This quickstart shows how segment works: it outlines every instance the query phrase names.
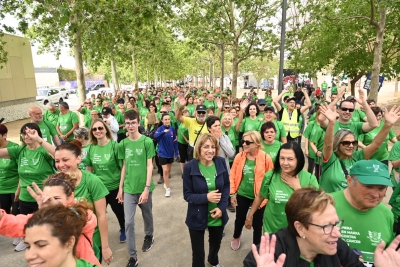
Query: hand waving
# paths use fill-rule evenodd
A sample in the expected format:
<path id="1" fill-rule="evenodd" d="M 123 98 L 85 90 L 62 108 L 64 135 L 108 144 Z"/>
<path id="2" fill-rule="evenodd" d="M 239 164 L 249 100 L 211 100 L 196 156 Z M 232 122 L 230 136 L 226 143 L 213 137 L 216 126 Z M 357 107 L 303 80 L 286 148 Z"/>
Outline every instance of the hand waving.
<path id="1" fill-rule="evenodd" d="M 396 123 L 400 116 L 400 105 L 399 107 L 393 106 L 389 111 L 385 108 L 383 108 L 384 112 L 384 114 L 385 122 L 389 123 L 394 124 Z"/>
<path id="2" fill-rule="evenodd" d="M 281 254 L 278 258 L 276 262 L 274 261 L 274 257 L 276 242 L 276 236 L 272 235 L 271 241 L 268 233 L 265 233 L 265 236 L 262 236 L 261 239 L 259 252 L 257 252 L 257 248 L 253 243 L 252 247 L 252 251 L 255 259 L 257 263 L 257 267 L 283 267 L 283 265 L 285 261 L 286 256 L 285 254 Z"/>
<path id="3" fill-rule="evenodd" d="M 62 204 L 57 200 L 56 200 L 51 196 L 49 196 L 43 193 L 41 189 L 39 188 L 35 182 L 33 182 L 32 185 L 33 189 L 29 186 L 27 186 L 27 190 L 30 194 L 36 201 L 38 204 L 38 208 L 40 209 L 48 206 L 51 205 Z"/>
<path id="4" fill-rule="evenodd" d="M 249 104 L 250 103 L 248 99 L 247 98 L 240 103 L 240 108 L 241 110 L 245 110 L 246 108 Z"/>
<path id="5" fill-rule="evenodd" d="M 374 253 L 374 261 L 375 267 L 400 267 L 400 250 L 396 250 L 400 243 L 400 235 L 398 235 L 392 242 L 388 248 L 384 249 L 386 244 L 382 241 L 377 247 Z"/>
<path id="6" fill-rule="evenodd" d="M 331 110 L 328 106 L 327 104 L 323 105 L 320 105 L 319 109 L 321 114 L 322 114 L 331 122 L 335 122 L 337 116 L 336 107 L 334 107 L 334 110 Z"/>

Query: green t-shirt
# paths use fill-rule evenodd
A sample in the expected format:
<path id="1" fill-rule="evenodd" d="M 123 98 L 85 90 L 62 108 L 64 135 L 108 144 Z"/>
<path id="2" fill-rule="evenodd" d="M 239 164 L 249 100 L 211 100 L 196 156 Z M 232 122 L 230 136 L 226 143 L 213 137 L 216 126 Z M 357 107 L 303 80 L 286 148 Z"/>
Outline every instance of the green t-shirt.
<path id="1" fill-rule="evenodd" d="M 325 131 L 316 123 L 315 122 L 313 129 L 309 138 L 309 145 L 312 141 L 314 143 L 317 148 L 317 150 L 322 152 L 323 150 L 325 134 Z M 311 145 L 309 149 L 309 151 L 313 153 L 315 157 L 314 159 L 316 164 L 321 164 L 322 162 L 322 157 L 318 157 L 311 148 Z"/>
<path id="2" fill-rule="evenodd" d="M 124 115 L 119 111 L 118 110 L 114 116 L 117 121 L 119 125 L 124 124 Z M 118 134 L 127 132 L 123 129 L 125 128 L 119 128 L 119 131 L 117 132 Z"/>
<path id="3" fill-rule="evenodd" d="M 310 122 L 306 127 L 305 132 L 304 130 L 303 136 L 308 139 L 310 139 L 311 136 L 314 128 L 315 122 Z M 309 155 L 308 157 L 315 160 L 316 156 L 314 151 L 312 149 L 310 145 L 310 142 L 308 142 L 308 151 Z"/>
<path id="4" fill-rule="evenodd" d="M 392 209 L 393 210 L 391 210 L 394 216 L 394 220 L 397 224 L 399 222 L 400 212 L 400 186 L 398 183 L 395 188 L 389 201 L 389 205 L 391 205 Z"/>
<path id="5" fill-rule="evenodd" d="M 139 112 L 140 114 L 140 123 L 143 127 L 144 126 L 146 115 L 147 115 L 149 111 L 146 107 L 142 107 Z"/>
<path id="6" fill-rule="evenodd" d="M 69 111 L 67 114 L 63 115 L 60 113 L 57 124 L 59 127 L 60 131 L 63 135 L 67 133 L 73 128 L 73 124 L 79 123 L 79 119 L 77 114 L 75 112 Z M 69 140 L 73 140 L 74 139 L 74 135 L 72 133 L 68 138 Z"/>
<path id="7" fill-rule="evenodd" d="M 102 110 L 102 106 L 101 105 L 100 105 L 93 106 L 93 109 L 97 111 L 101 114 Z"/>
<path id="8" fill-rule="evenodd" d="M 205 100 L 203 104 L 205 105 L 207 109 L 212 108 L 213 108 L 215 112 L 218 110 L 218 107 L 215 100 L 213 101 L 211 101 Z"/>
<path id="9" fill-rule="evenodd" d="M 388 158 L 389 161 L 392 161 L 400 159 L 400 140 L 399 139 L 393 146 L 390 152 L 390 154 Z M 392 168 L 391 175 L 391 180 L 394 186 L 395 186 L 399 183 L 398 182 L 395 178 L 395 175 Z M 400 167 L 393 169 L 400 173 Z"/>
<path id="10" fill-rule="evenodd" d="M 186 107 L 188 109 L 190 117 L 191 116 L 193 116 L 195 111 L 195 107 L 194 104 L 187 104 Z M 179 105 L 179 102 L 178 103 Z"/>
<path id="11" fill-rule="evenodd" d="M 340 162 L 339 159 L 334 152 L 327 162 L 322 161 L 322 171 L 320 180 L 320 188 L 329 193 L 342 190 L 347 188 L 347 181 Z M 355 162 L 365 159 L 363 150 L 358 150 L 353 153 L 352 158 L 343 160 L 342 161 L 348 173 L 351 167 L 353 166 Z"/>
<path id="12" fill-rule="evenodd" d="M 19 180 L 18 168 L 17 161 L 16 159 L 5 158 L 1 158 L 3 159 L 0 159 L 0 194 L 12 194 L 16 192 L 18 186 Z M 10 140 L 5 148 L 18 147 L 18 144 L 12 142 Z"/>
<path id="13" fill-rule="evenodd" d="M 335 84 L 335 86 L 332 86 L 331 90 L 331 94 L 337 94 L 338 92 L 338 88 Z"/>
<path id="14" fill-rule="evenodd" d="M 346 124 L 342 124 L 337 121 L 336 121 L 334 129 L 334 133 L 336 134 L 340 129 L 346 129 L 350 130 L 354 133 L 356 140 L 358 140 L 358 136 L 364 133 L 362 126 L 365 123 L 363 122 L 354 122 L 350 121 L 350 123 Z"/>
<path id="15" fill-rule="evenodd" d="M 293 194 L 294 190 L 281 180 L 281 172 L 274 172 L 274 170 L 270 170 L 265 174 L 260 191 L 261 196 L 269 200 L 268 201 L 264 213 L 263 232 L 274 233 L 283 228 L 287 227 L 287 220 L 285 211 L 285 207 L 291 195 Z M 299 177 L 301 187 L 313 187 L 318 188 L 319 186 L 316 177 L 304 170 L 301 170 L 298 174 L 298 179 Z"/>
<path id="16" fill-rule="evenodd" d="M 98 266 L 93 264 L 86 261 L 87 260 L 80 259 L 76 259 L 76 267 L 100 267 Z"/>
<path id="17" fill-rule="evenodd" d="M 353 122 L 364 122 L 363 120 L 366 116 L 366 114 L 362 111 L 358 109 L 355 109 L 352 115 L 351 120 Z"/>
<path id="18" fill-rule="evenodd" d="M 214 161 L 211 166 L 204 166 L 199 160 L 198 165 L 201 173 L 205 179 L 207 184 L 208 190 L 209 192 L 215 190 L 216 190 L 216 185 L 215 181 L 216 177 L 216 167 Z M 222 226 L 222 218 L 217 218 L 215 219 L 211 217 L 211 215 L 210 211 L 218 207 L 216 203 L 208 202 L 208 226 Z"/>
<path id="19" fill-rule="evenodd" d="M 92 118 L 91 117 L 91 112 L 93 111 L 85 107 L 82 108 L 80 113 L 83 115 L 84 115 L 84 122 L 85 126 L 87 127 L 90 127 L 88 126 L 85 125 L 88 125 L 89 123 L 88 121 L 90 121 L 90 125 L 91 125 Z"/>
<path id="20" fill-rule="evenodd" d="M 39 188 L 43 188 L 43 181 L 51 174 L 55 173 L 54 164 L 54 160 L 45 149 L 41 146 L 34 150 L 29 150 L 27 146 L 13 146 L 7 148 L 10 158 L 18 162 L 18 171 L 20 179 L 20 184 L 21 190 L 19 198 L 23 201 L 28 202 L 36 202 L 36 200 L 31 196 L 27 190 L 27 186 L 31 186 L 33 181 L 37 184 Z"/>
<path id="21" fill-rule="evenodd" d="M 45 122 L 42 120 L 38 125 L 40 129 L 42 136 L 43 139 L 47 142 L 51 144 L 52 144 L 52 137 L 58 135 L 56 129 L 53 124 L 49 123 L 50 122 Z"/>
<path id="22" fill-rule="evenodd" d="M 281 141 L 282 136 L 283 137 L 287 137 L 287 133 L 282 122 L 275 120 L 273 122 L 275 126 L 276 130 L 276 133 L 275 140 L 280 141 Z"/>
<path id="23" fill-rule="evenodd" d="M 249 199 L 254 199 L 254 176 L 255 160 L 252 160 L 246 159 L 245 164 L 243 168 L 243 173 L 242 180 L 239 186 L 238 191 L 238 195 L 245 197 Z"/>
<path id="24" fill-rule="evenodd" d="M 188 136 L 188 130 L 184 125 L 184 124 L 179 122 L 178 125 L 179 123 L 178 130 L 178 137 L 177 135 L 178 142 L 185 145 L 188 144 L 184 138 L 183 136 L 185 136 L 187 139 L 187 141 L 189 137 Z"/>
<path id="25" fill-rule="evenodd" d="M 261 127 L 263 123 L 263 121 L 261 121 L 257 118 L 253 120 L 249 117 L 245 117 L 247 118 L 244 118 L 240 127 L 240 132 L 245 132 L 243 133 L 250 131 L 260 131 Z"/>
<path id="26" fill-rule="evenodd" d="M 273 99 L 272 96 L 268 96 L 266 95 L 264 99 L 266 100 L 266 106 L 272 106 Z"/>
<path id="27" fill-rule="evenodd" d="M 239 145 L 238 137 L 238 133 L 236 131 L 236 127 L 237 126 L 233 125 L 228 129 L 228 131 L 224 128 L 226 127 L 221 127 L 222 133 L 228 135 L 229 138 L 234 148 Z"/>
<path id="28" fill-rule="evenodd" d="M 386 245 L 390 244 L 394 237 L 393 230 L 393 215 L 387 206 L 381 203 L 374 208 L 372 208 L 365 212 L 355 209 L 347 200 L 343 191 L 342 191 L 332 193 L 333 199 L 334 197 L 336 210 L 339 218 L 344 220 L 344 223 L 341 229 L 342 239 L 353 249 L 357 249 L 361 251 L 365 266 L 373 266 L 375 248 L 382 240 L 385 241 Z"/>
<path id="29" fill-rule="evenodd" d="M 262 143 L 263 147 L 263 151 L 267 153 L 271 158 L 274 163 L 277 156 L 279 150 L 283 143 L 279 142 L 281 141 L 274 140 L 274 143 L 272 144 L 267 144 L 263 139 Z"/>
<path id="30" fill-rule="evenodd" d="M 382 144 L 378 149 L 370 158 L 371 159 L 375 159 L 381 161 L 388 160 L 389 156 L 388 147 L 388 141 L 396 136 L 393 130 L 394 129 L 390 129 L 389 133 Z M 381 121 L 380 120 L 380 125 L 376 128 L 367 133 L 362 134 L 360 135 L 358 140 L 362 142 L 366 146 L 372 143 L 376 136 L 381 130 L 385 122 Z"/>
<path id="31" fill-rule="evenodd" d="M 78 166 L 78 168 L 82 170 L 86 170 L 87 165 L 86 164 L 86 157 L 90 148 L 91 144 L 89 143 L 88 145 L 84 146 L 82 146 L 82 152 L 81 156 L 82 158 L 81 162 Z"/>
<path id="32" fill-rule="evenodd" d="M 74 191 L 76 201 L 86 201 L 89 203 L 94 204 L 94 202 L 99 200 L 103 198 L 109 194 L 109 192 L 100 179 L 100 178 L 93 174 L 86 171 L 82 170 L 82 176 L 81 181 Z M 100 233 L 97 225 L 95 229 L 93 236 L 93 241 L 98 247 L 101 246 L 101 242 Z"/>
<path id="33" fill-rule="evenodd" d="M 155 151 L 153 141 L 149 138 L 143 135 L 137 140 L 133 141 L 128 138 L 126 138 L 119 143 L 118 150 L 118 159 L 125 160 L 126 164 L 126 171 L 124 183 L 124 192 L 131 194 L 141 194 L 145 189 L 147 178 L 147 159 L 152 159 L 155 155 Z M 155 188 L 153 180 L 151 180 L 150 189 L 151 193 Z"/>
<path id="34" fill-rule="evenodd" d="M 103 146 L 97 145 L 91 145 L 86 158 L 86 165 L 93 168 L 93 173 L 98 176 L 109 191 L 117 189 L 119 187 L 121 170 L 122 164 L 121 160 L 118 160 L 118 144 L 115 140 L 110 140 L 107 144 Z"/>
<path id="35" fill-rule="evenodd" d="M 328 86 L 328 84 L 324 82 L 324 83 L 321 84 L 321 89 L 324 91 L 326 91 Z"/>
<path id="36" fill-rule="evenodd" d="M 60 111 L 57 107 L 56 110 L 53 114 L 51 111 L 47 110 L 44 112 L 43 119 L 44 120 L 47 122 L 51 123 L 55 127 L 57 124 L 58 119 Z"/>

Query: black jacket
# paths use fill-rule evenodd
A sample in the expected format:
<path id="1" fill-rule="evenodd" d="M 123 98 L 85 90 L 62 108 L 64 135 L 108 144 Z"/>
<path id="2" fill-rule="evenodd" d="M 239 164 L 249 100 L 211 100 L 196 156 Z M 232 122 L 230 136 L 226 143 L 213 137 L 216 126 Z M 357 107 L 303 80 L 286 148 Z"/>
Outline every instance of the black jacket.
<path id="1" fill-rule="evenodd" d="M 183 188 L 184 198 L 188 203 L 188 209 L 185 224 L 191 229 L 199 231 L 203 231 L 207 228 L 208 218 L 208 198 L 207 200 L 208 189 L 206 181 L 200 171 L 197 159 L 193 159 L 185 164 L 183 175 Z M 228 216 L 226 210 L 230 197 L 229 195 L 230 191 L 230 185 L 229 176 L 226 167 L 225 159 L 221 157 L 215 157 L 213 160 L 216 166 L 216 177 L 215 179 L 216 187 L 222 194 L 220 201 L 217 205 L 222 212 L 222 220 L 224 226 L 228 221 Z"/>
<path id="2" fill-rule="evenodd" d="M 300 258 L 300 251 L 296 239 L 291 236 L 287 228 L 284 228 L 275 233 L 277 239 L 275 253 L 275 260 L 283 253 L 287 255 L 285 260 L 284 267 L 309 267 L 310 263 Z M 364 263 L 360 262 L 358 257 L 352 250 L 343 240 L 339 239 L 337 246 L 337 253 L 334 255 L 326 255 L 318 254 L 314 260 L 314 267 L 339 267 L 343 266 L 348 267 L 364 267 Z M 244 267 L 256 267 L 257 265 L 251 250 L 250 252 L 246 257 L 243 262 Z"/>

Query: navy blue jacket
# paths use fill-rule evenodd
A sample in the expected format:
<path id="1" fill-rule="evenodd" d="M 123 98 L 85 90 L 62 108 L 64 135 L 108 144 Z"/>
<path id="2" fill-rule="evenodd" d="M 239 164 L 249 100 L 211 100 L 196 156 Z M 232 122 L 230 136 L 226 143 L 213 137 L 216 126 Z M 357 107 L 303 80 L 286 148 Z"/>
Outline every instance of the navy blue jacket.
<path id="1" fill-rule="evenodd" d="M 208 219 L 208 198 L 207 200 L 208 189 L 206 181 L 200 171 L 197 159 L 193 159 L 184 166 L 183 179 L 183 186 L 184 198 L 188 203 L 188 209 L 185 224 L 191 229 L 201 231 L 207 229 Z M 222 193 L 220 201 L 217 205 L 222 212 L 222 217 L 223 225 L 225 225 L 229 220 L 226 209 L 229 202 L 230 186 L 229 176 L 226 167 L 225 159 L 221 157 L 215 157 L 213 160 L 215 164 L 217 176 L 216 177 L 216 188 Z"/>
<path id="2" fill-rule="evenodd" d="M 178 148 L 177 135 L 175 129 L 171 126 L 170 125 L 169 132 L 165 133 L 164 130 L 166 130 L 165 126 L 161 125 L 156 131 L 154 134 L 154 138 L 157 140 L 158 144 L 158 155 L 163 158 L 173 158 L 178 156 Z"/>

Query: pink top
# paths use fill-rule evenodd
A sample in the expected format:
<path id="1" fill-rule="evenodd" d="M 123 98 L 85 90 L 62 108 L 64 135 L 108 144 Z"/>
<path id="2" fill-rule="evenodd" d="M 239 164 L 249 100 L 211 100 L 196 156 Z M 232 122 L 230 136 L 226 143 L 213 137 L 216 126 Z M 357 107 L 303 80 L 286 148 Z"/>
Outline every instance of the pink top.
<path id="1" fill-rule="evenodd" d="M 102 266 L 98 260 L 95 256 L 92 246 L 93 241 L 92 240 L 94 230 L 97 225 L 97 219 L 95 214 L 90 210 L 88 210 L 88 220 L 84 228 L 83 228 L 81 236 L 79 238 L 76 249 L 76 258 L 83 259 L 97 266 Z M 24 228 L 27 222 L 32 216 L 32 214 L 26 215 L 18 215 L 16 216 L 8 214 L 2 209 L 0 209 L 1 214 L 0 225 L 0 235 L 9 237 L 14 238 L 18 238 L 24 236 Z"/>

